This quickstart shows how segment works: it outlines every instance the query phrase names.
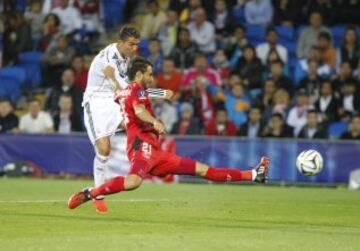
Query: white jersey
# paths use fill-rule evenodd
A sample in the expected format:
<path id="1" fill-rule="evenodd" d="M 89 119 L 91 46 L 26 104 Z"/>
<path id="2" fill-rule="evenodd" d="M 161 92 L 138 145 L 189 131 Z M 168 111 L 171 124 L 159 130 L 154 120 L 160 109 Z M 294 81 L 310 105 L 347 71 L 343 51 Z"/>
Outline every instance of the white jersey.
<path id="1" fill-rule="evenodd" d="M 88 77 L 87 86 L 84 95 L 83 99 L 83 103 L 87 102 L 93 98 L 114 98 L 114 91 L 110 82 L 106 78 L 102 70 L 104 68 L 109 65 L 115 68 L 115 75 L 116 79 L 119 83 L 122 89 L 126 88 L 127 84 L 126 77 L 126 72 L 129 62 L 129 58 L 123 58 L 120 54 L 115 43 L 109 45 L 98 53 L 93 60 L 90 67 Z"/>

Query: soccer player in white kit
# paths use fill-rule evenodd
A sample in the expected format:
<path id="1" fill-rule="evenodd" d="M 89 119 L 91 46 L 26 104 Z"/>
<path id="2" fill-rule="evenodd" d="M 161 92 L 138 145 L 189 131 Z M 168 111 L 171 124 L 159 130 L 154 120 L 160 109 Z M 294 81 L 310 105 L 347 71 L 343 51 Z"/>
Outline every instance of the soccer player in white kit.
<path id="1" fill-rule="evenodd" d="M 140 40 L 139 32 L 136 29 L 128 27 L 123 27 L 120 31 L 119 36 L 119 40 L 115 43 L 109 45 L 95 56 L 90 66 L 87 84 L 83 99 L 84 115 L 84 121 L 88 136 L 95 149 L 96 154 L 94 159 L 93 168 L 95 187 L 105 183 L 106 179 L 107 162 L 108 162 L 111 149 L 110 138 L 118 129 L 123 119 L 121 114 L 119 105 L 114 101 L 114 97 L 117 91 L 127 87 L 126 77 L 126 73 L 130 59 L 136 54 Z M 160 89 L 148 89 L 149 97 L 158 98 L 171 98 L 173 92 Z M 98 212 L 107 212 L 107 208 L 102 197 L 97 197 L 93 202 Z"/>

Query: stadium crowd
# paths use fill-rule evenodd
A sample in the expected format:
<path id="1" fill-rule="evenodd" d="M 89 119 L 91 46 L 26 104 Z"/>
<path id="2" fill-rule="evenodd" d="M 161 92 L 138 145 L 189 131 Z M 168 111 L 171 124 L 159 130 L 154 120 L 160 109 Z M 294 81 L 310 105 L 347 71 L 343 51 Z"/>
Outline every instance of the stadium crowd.
<path id="1" fill-rule="evenodd" d="M 226 136 L 304 138 L 330 138 L 333 132 L 343 139 L 360 139 L 360 58 L 359 25 L 360 1 L 302 0 L 295 1 L 285 0 L 213 0 L 209 1 L 193 0 L 181 0 L 161 1 L 151 0 L 146 2 L 147 13 L 142 16 L 139 28 L 142 39 L 138 53 L 152 60 L 155 77 L 154 86 L 172 90 L 175 94 L 172 103 L 162 100 L 154 100 L 154 112 L 164 123 L 168 132 L 172 134 L 189 135 L 200 134 Z M 3 1 L 2 12 L 0 16 L 0 32 L 2 39 L 2 67 L 21 66 L 21 54 L 30 51 L 40 51 L 41 82 L 31 89 L 23 89 L 22 96 L 27 98 L 26 113 L 18 117 L 14 111 L 20 106 L 19 98 L 12 99 L 0 90 L 0 132 L 49 133 L 67 133 L 84 130 L 82 119 L 82 94 L 86 86 L 88 67 L 85 58 L 96 54 L 100 38 L 105 34 L 114 32 L 116 27 L 108 28 L 100 14 L 104 2 L 97 0 L 52 0 L 34 1 Z M 45 103 L 33 97 L 37 90 L 45 90 Z M 137 1 L 131 1 L 129 13 L 134 13 Z M 26 2 L 22 8 L 16 2 Z M 166 9 L 163 2 L 169 2 Z"/>

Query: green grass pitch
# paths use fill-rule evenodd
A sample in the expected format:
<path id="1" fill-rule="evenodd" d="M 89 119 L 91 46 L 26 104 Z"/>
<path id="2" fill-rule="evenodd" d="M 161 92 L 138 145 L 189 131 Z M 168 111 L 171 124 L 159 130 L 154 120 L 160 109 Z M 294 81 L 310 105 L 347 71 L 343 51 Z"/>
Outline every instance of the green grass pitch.
<path id="1" fill-rule="evenodd" d="M 145 184 L 138 190 L 115 195 L 108 198 L 109 213 L 105 215 L 96 214 L 90 203 L 75 210 L 68 210 L 65 205 L 69 195 L 85 186 L 90 185 L 90 181 L 4 179 L 0 181 L 0 250 L 8 251 L 25 250 L 74 250 L 78 251 L 109 250 L 248 250 L 256 251 L 283 250 L 329 251 L 334 250 L 360 250 L 360 193 L 343 189 L 307 188 L 292 188 L 252 186 L 171 184 L 161 185 Z"/>

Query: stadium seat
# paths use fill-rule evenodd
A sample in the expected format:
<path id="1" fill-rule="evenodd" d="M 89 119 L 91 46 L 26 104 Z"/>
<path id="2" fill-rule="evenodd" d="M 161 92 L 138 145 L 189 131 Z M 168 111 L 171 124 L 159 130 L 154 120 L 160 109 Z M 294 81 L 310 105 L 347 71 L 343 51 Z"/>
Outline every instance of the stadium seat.
<path id="1" fill-rule="evenodd" d="M 333 42 L 335 47 L 338 48 L 341 44 L 343 40 L 343 37 L 345 33 L 346 28 L 343 26 L 335 26 L 330 29 L 331 31 Z"/>
<path id="2" fill-rule="evenodd" d="M 101 1 L 103 12 L 105 26 L 107 29 L 112 28 L 122 23 L 124 19 L 124 15 L 123 10 L 127 0 L 104 0 L 102 1 Z"/>
<path id="3" fill-rule="evenodd" d="M 266 32 L 263 26 L 257 25 L 247 25 L 246 28 L 247 30 L 246 35 L 250 42 L 252 40 L 265 41 L 265 38 Z"/>
<path id="4" fill-rule="evenodd" d="M 334 122 L 329 125 L 328 130 L 329 137 L 333 139 L 335 138 L 339 138 L 342 134 L 348 130 L 348 124 L 344 122 Z"/>
<path id="5" fill-rule="evenodd" d="M 9 77 L 13 78 L 17 80 L 17 85 L 19 85 L 19 87 L 23 87 L 25 85 L 26 81 L 26 72 L 22 67 L 14 66 L 9 66 L 0 69 L 0 76 L 3 77 Z"/>
<path id="6" fill-rule="evenodd" d="M 4 76 L 0 75 L 0 98 L 6 98 L 10 99 L 15 102 L 21 97 L 21 93 L 20 86 L 18 79 L 15 78 L 11 76 Z"/>
<path id="7" fill-rule="evenodd" d="M 279 41 L 294 41 L 294 36 L 295 32 L 293 27 L 287 26 L 277 26 L 276 29 L 277 32 L 279 37 Z"/>
<path id="8" fill-rule="evenodd" d="M 240 8 L 238 7 L 233 9 L 233 15 L 236 22 L 236 24 L 241 24 L 245 23 L 245 13 L 244 8 Z"/>
<path id="9" fill-rule="evenodd" d="M 42 54 L 41 52 L 33 51 L 29 52 L 25 52 L 20 54 L 20 61 L 19 65 L 24 68 L 27 78 L 27 82 L 30 86 L 28 87 L 33 87 L 37 86 L 41 84 L 41 66 L 40 62 Z"/>

